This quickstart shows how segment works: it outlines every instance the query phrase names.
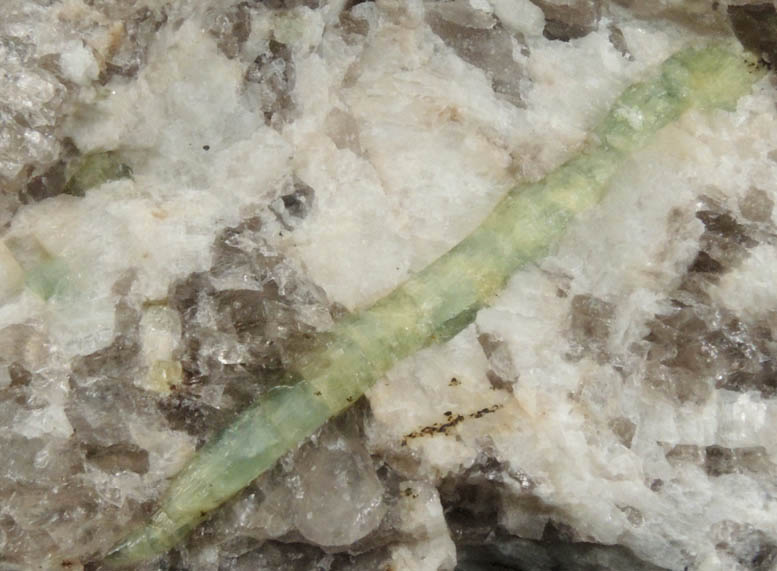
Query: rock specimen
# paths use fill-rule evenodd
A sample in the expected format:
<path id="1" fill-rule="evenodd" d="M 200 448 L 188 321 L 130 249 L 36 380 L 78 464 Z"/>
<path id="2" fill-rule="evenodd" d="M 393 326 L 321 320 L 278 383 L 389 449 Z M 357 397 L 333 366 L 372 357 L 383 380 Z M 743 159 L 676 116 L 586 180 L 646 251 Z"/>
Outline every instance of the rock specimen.
<path id="1" fill-rule="evenodd" d="M 0 271 L 0 440 L 5 464 L 0 479 L 0 562 L 9 569 L 100 567 L 96 562 L 127 528 L 141 524 L 187 459 L 256 395 L 268 392 L 317 335 L 390 292 L 472 232 L 517 179 L 537 181 L 576 154 L 624 87 L 645 77 L 672 53 L 728 35 L 754 39 L 756 23 L 741 2 L 567 3 L 529 0 L 221 3 L 188 0 L 181 2 L 10 2 L 0 25 L 1 43 L 16 56 L 1 59 L 9 96 L 3 100 Z M 549 257 L 520 271 L 460 335 L 398 363 L 350 413 L 329 424 L 217 512 L 185 544 L 140 569 L 450 569 L 482 566 L 701 569 L 768 569 L 775 557 L 774 422 L 774 213 L 777 143 L 773 86 L 766 78 L 733 109 L 711 114 L 691 112 L 625 161 L 601 204 L 574 222 Z M 66 191 L 67 181 L 86 157 L 111 156 L 116 172 Z M 322 512 L 335 510 L 337 523 L 322 529 Z M 641 116 L 624 112 L 623 119 L 638 125 Z"/>

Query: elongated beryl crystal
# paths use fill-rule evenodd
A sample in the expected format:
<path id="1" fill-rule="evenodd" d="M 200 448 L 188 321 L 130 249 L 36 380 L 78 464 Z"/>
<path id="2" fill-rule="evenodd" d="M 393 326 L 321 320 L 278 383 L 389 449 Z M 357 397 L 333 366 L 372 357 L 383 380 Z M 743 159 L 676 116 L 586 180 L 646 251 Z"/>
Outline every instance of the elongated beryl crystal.
<path id="1" fill-rule="evenodd" d="M 657 131 L 693 107 L 703 109 L 732 107 L 762 74 L 753 60 L 732 45 L 717 45 L 682 51 L 665 62 L 653 78 L 627 88 L 594 132 L 584 150 L 540 181 L 518 186 L 508 193 L 474 232 L 431 265 L 378 302 L 338 323 L 332 330 L 320 336 L 316 349 L 300 358 L 294 370 L 288 373 L 285 385 L 271 391 L 242 413 L 231 426 L 200 450 L 173 482 L 148 524 L 128 536 L 108 554 L 106 563 L 117 566 L 130 565 L 165 552 L 181 540 L 213 510 L 274 464 L 279 457 L 321 426 L 327 419 L 346 408 L 397 362 L 430 344 L 450 338 L 472 321 L 478 309 L 488 304 L 518 268 L 544 255 L 558 238 L 571 218 L 598 202 L 607 190 L 608 182 L 628 154 L 643 145 Z"/>

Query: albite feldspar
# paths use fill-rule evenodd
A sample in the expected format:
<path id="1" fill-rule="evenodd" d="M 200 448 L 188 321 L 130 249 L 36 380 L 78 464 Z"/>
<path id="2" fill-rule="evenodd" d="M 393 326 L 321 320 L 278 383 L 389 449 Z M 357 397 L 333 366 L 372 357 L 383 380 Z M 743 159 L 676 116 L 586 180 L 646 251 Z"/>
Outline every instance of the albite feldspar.
<path id="1" fill-rule="evenodd" d="M 497 206 L 490 216 L 467 238 L 435 262 L 368 309 L 338 323 L 320 339 L 319 348 L 299 358 L 287 379 L 287 385 L 272 390 L 241 415 L 236 422 L 205 446 L 174 481 L 147 526 L 127 537 L 105 560 L 113 565 L 127 565 L 167 550 L 184 537 L 208 512 L 227 500 L 274 463 L 278 457 L 330 417 L 348 406 L 398 361 L 432 342 L 451 338 L 473 320 L 477 310 L 492 299 L 515 269 L 544 254 L 574 215 L 598 202 L 626 154 L 643 145 L 654 133 L 692 107 L 707 108 L 733 106 L 761 74 L 750 59 L 724 46 L 685 50 L 663 63 L 657 78 L 628 88 L 595 131 L 596 137 L 584 151 L 539 182 L 515 188 Z"/>

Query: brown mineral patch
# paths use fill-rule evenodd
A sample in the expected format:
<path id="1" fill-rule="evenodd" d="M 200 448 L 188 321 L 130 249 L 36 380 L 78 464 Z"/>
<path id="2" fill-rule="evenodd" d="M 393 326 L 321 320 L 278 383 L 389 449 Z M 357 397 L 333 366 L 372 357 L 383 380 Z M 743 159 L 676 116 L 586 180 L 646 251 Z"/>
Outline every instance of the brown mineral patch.
<path id="1" fill-rule="evenodd" d="M 402 446 L 406 446 L 409 440 L 423 437 L 441 435 L 450 435 L 452 429 L 467 419 L 479 419 L 500 409 L 504 405 L 496 404 L 467 414 L 460 414 L 447 411 L 443 414 L 447 420 L 423 427 L 419 430 L 406 434 L 402 440 Z"/>

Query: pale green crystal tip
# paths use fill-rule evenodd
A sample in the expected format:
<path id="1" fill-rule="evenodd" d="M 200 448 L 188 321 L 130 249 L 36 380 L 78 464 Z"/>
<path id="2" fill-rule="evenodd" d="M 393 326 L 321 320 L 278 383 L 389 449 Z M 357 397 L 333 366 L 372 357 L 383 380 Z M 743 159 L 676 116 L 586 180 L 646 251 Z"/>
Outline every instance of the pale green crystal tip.
<path id="1" fill-rule="evenodd" d="M 109 552 L 103 562 L 110 567 L 125 568 L 135 565 L 141 562 L 164 553 L 181 540 L 198 524 L 201 519 L 193 521 L 191 525 L 181 527 L 176 524 L 163 512 L 159 510 L 145 525 L 129 535 Z"/>

